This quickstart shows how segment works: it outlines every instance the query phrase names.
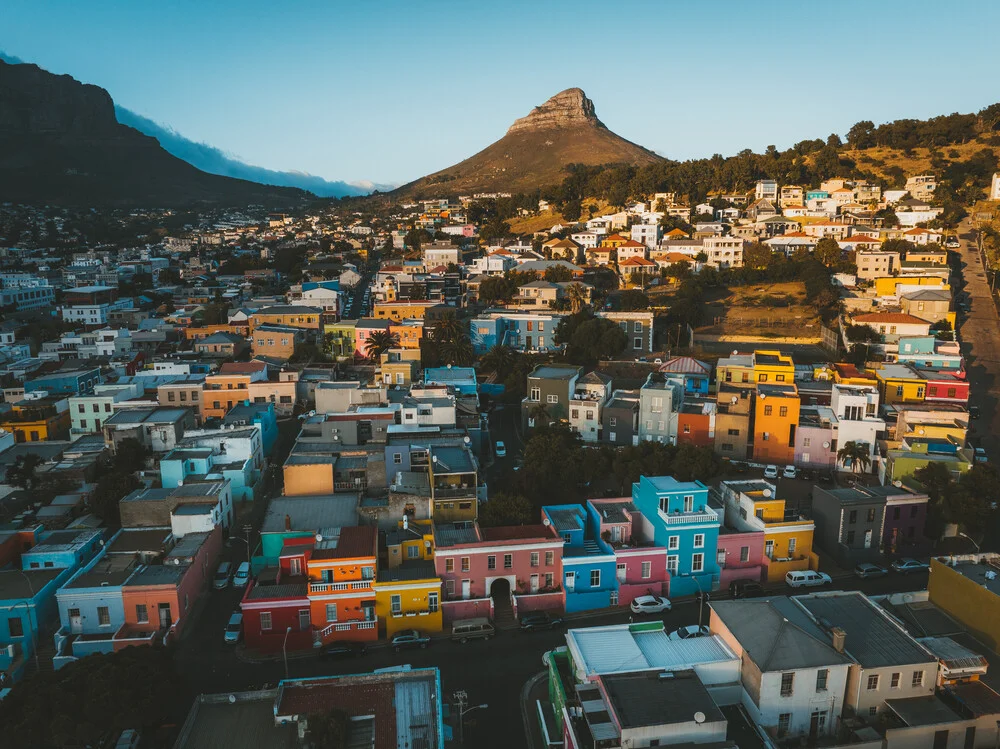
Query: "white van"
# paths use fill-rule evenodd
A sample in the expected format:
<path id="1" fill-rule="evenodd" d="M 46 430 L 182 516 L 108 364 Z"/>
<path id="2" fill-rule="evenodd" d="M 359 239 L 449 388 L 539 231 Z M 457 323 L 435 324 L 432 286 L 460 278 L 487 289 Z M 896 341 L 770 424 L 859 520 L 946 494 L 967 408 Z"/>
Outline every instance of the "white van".
<path id="1" fill-rule="evenodd" d="M 819 571 L 791 571 L 786 574 L 785 581 L 787 585 L 794 588 L 805 587 L 818 587 L 828 585 L 832 585 L 832 579 L 828 574 L 820 572 Z"/>
<path id="2" fill-rule="evenodd" d="M 489 639 L 495 635 L 495 629 L 492 623 L 484 617 L 457 620 L 453 623 L 451 639 L 464 643 L 472 639 Z"/>
<path id="3" fill-rule="evenodd" d="M 242 562 L 239 566 L 233 578 L 233 585 L 237 587 L 243 587 L 247 585 L 250 575 L 250 564 L 247 562 Z"/>
<path id="4" fill-rule="evenodd" d="M 218 567 L 213 579 L 213 588 L 217 590 L 222 590 L 228 587 L 230 583 L 230 578 L 232 567 L 231 562 L 222 562 Z"/>

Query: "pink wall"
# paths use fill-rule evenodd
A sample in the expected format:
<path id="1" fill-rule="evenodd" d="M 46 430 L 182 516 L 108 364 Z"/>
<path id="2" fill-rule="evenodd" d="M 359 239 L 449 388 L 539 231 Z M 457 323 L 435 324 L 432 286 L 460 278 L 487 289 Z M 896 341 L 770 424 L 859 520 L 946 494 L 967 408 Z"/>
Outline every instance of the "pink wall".
<path id="1" fill-rule="evenodd" d="M 562 552 L 561 543 L 548 539 L 543 543 L 537 544 L 535 549 L 540 557 L 538 567 L 531 566 L 531 548 L 515 549 L 530 545 L 523 541 L 506 546 L 495 543 L 438 548 L 435 552 L 435 568 L 443 583 L 444 597 L 448 600 L 448 580 L 454 580 L 454 599 L 462 596 L 462 580 L 470 580 L 470 598 L 485 598 L 491 596 L 486 581 L 499 577 L 513 577 L 515 581 L 511 591 L 517 593 L 516 583 L 523 581 L 527 586 L 533 573 L 540 576 L 540 585 L 545 586 L 545 573 L 553 574 L 553 585 L 562 585 Z M 512 566 L 508 569 L 504 567 L 504 554 L 512 554 Z M 462 557 L 469 558 L 469 571 L 462 571 Z M 550 566 L 545 564 L 547 551 L 553 552 L 553 562 Z M 489 568 L 489 556 L 496 556 L 494 569 Z M 453 571 L 447 571 L 447 559 L 453 559 Z"/>
<path id="2" fill-rule="evenodd" d="M 644 547 L 636 549 L 616 549 L 616 575 L 618 565 L 625 563 L 625 580 L 619 579 L 619 606 L 629 605 L 635 597 L 648 594 L 651 590 L 653 594 L 662 594 L 667 580 L 666 563 L 666 550 L 662 547 Z M 642 562 L 650 562 L 650 573 L 648 578 L 642 578 Z"/>
<path id="3" fill-rule="evenodd" d="M 720 578 L 720 587 L 726 589 L 732 580 L 746 579 L 761 580 L 763 576 L 764 542 L 764 532 L 727 532 L 719 534 L 718 541 L 718 551 L 726 550 L 725 564 L 722 568 Z M 745 562 L 741 562 L 741 551 L 745 546 L 748 550 L 749 559 Z"/>
<path id="4" fill-rule="evenodd" d="M 443 621 L 446 626 L 450 625 L 454 620 L 478 617 L 484 617 L 493 618 L 493 604 L 492 599 L 486 598 L 484 599 L 475 599 L 451 601 L 442 601 L 441 608 Z"/>
<path id="5" fill-rule="evenodd" d="M 535 611 L 552 611 L 561 612 L 564 607 L 563 591 L 556 592 L 541 594 L 515 596 L 516 602 L 516 606 L 515 613 L 520 614 Z"/>

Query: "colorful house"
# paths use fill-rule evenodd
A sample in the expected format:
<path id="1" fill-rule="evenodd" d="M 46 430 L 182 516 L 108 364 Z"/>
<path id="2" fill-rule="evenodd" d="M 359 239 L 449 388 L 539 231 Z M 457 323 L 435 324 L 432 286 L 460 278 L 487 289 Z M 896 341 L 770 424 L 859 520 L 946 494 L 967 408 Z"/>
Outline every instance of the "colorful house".
<path id="1" fill-rule="evenodd" d="M 417 629 L 425 633 L 434 633 L 442 631 L 443 617 L 441 602 L 442 582 L 436 572 L 434 562 L 430 560 L 416 559 L 403 561 L 401 565 L 379 570 L 374 586 L 376 611 L 381 635 L 391 639 L 398 631 L 406 629 Z"/>
<path id="2" fill-rule="evenodd" d="M 369 355 L 367 348 L 367 339 L 374 333 L 378 331 L 383 331 L 388 332 L 390 324 L 390 320 L 367 318 L 363 318 L 356 321 L 354 327 L 355 340 L 354 343 L 354 357 L 357 359 L 366 359 Z"/>
<path id="3" fill-rule="evenodd" d="M 883 484 L 912 478 L 915 472 L 931 463 L 942 463 L 956 481 L 964 473 L 971 469 L 974 462 L 974 456 L 972 448 L 964 448 L 950 440 L 907 437 L 898 442 L 891 442 L 879 466 L 879 478 Z"/>
<path id="4" fill-rule="evenodd" d="M 342 320 L 336 323 L 324 325 L 323 350 L 328 351 L 337 360 L 353 358 L 356 348 L 356 330 L 357 320 Z"/>
<path id="5" fill-rule="evenodd" d="M 275 577 L 262 572 L 257 581 L 251 581 L 240 604 L 243 617 L 243 627 L 244 643 L 248 649 L 260 652 L 279 652 L 284 647 L 290 650 L 307 650 L 314 644 L 308 587 L 303 576 L 287 576 L 283 569 Z M 295 547 L 290 546 L 289 551 L 294 553 Z"/>
<path id="6" fill-rule="evenodd" d="M 701 395 L 708 395 L 712 369 L 709 364 L 690 357 L 676 357 L 668 360 L 658 367 L 658 371 L 664 374 L 669 379 L 679 379 L 683 385 L 685 395 L 689 393 Z"/>
<path id="7" fill-rule="evenodd" d="M 666 565 L 666 548 L 655 544 L 652 539 L 644 536 L 644 529 L 648 526 L 642 514 L 629 497 L 611 499 L 588 500 L 588 512 L 592 517 L 596 515 L 600 535 L 614 550 L 616 561 L 616 577 L 618 585 L 618 606 L 628 606 L 635 597 L 648 594 L 665 595 L 668 591 Z"/>
<path id="8" fill-rule="evenodd" d="M 565 594 L 565 609 L 567 613 L 618 606 L 617 562 L 614 552 L 610 545 L 600 537 L 597 512 L 592 515 L 580 505 L 567 504 L 542 507 L 543 520 L 563 539 L 563 586 Z"/>
<path id="9" fill-rule="evenodd" d="M 715 401 L 704 398 L 693 398 L 687 397 L 677 412 L 677 444 L 687 443 L 705 447 L 714 447 L 715 438 L 717 405 Z"/>
<path id="10" fill-rule="evenodd" d="M 725 508 L 725 521 L 727 526 L 742 532 L 764 532 L 764 579 L 769 582 L 777 582 L 783 580 L 787 572 L 818 568 L 818 557 L 813 551 L 814 523 L 794 510 L 786 509 L 785 500 L 776 497 L 776 486 L 764 480 L 722 482 L 720 486 L 721 498 Z"/>
<path id="11" fill-rule="evenodd" d="M 720 569 L 717 563 L 717 548 L 721 516 L 708 504 L 708 488 L 699 481 L 680 482 L 669 476 L 653 477 L 642 476 L 632 487 L 632 500 L 644 516 L 646 528 L 652 527 L 653 543 L 666 549 L 666 568 L 668 576 L 669 596 L 686 596 L 709 591 L 718 587 L 720 580 Z"/>
<path id="12" fill-rule="evenodd" d="M 800 399 L 797 386 L 793 384 L 780 385 L 759 383 L 757 387 L 757 395 L 755 406 L 753 457 L 760 462 L 778 464 L 793 464 L 795 459 L 796 430 L 799 423 L 800 411 Z"/>
<path id="13" fill-rule="evenodd" d="M 751 580 L 761 582 L 766 576 L 766 569 L 764 563 L 765 533 L 761 530 L 738 530 L 722 525 L 719 530 L 718 545 L 716 555 L 716 561 L 720 568 L 720 576 L 719 587 L 724 590 L 728 590 L 729 584 L 737 580 Z"/>
<path id="14" fill-rule="evenodd" d="M 377 529 L 371 526 L 359 527 L 348 527 L 318 533 L 310 557 L 306 562 L 309 601 L 315 642 L 321 644 L 336 640 L 375 640 L 378 636 L 374 585 L 376 577 L 377 557 Z"/>
<path id="15" fill-rule="evenodd" d="M 949 371 L 939 372 L 931 370 L 917 369 L 918 373 L 926 379 L 927 387 L 925 394 L 925 401 L 932 402 L 967 404 L 970 396 L 970 383 L 966 379 L 964 371 Z"/>
<path id="16" fill-rule="evenodd" d="M 924 376 L 913 366 L 909 364 L 881 364 L 876 366 L 874 370 L 881 396 L 882 404 L 917 403 L 923 402 L 926 396 L 927 382 Z"/>
<path id="17" fill-rule="evenodd" d="M 59 410 L 58 404 L 61 400 L 55 397 L 35 398 L 35 396 L 13 403 L 11 413 L 0 421 L 0 428 L 12 433 L 17 443 L 65 439 L 69 436 L 71 421 L 69 410 Z"/>

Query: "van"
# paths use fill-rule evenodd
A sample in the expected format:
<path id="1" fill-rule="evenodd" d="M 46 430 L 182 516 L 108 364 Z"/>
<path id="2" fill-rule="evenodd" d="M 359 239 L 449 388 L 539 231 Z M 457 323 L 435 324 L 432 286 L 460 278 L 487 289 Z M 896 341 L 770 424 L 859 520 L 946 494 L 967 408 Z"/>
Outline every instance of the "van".
<path id="1" fill-rule="evenodd" d="M 457 620 L 453 623 L 451 639 L 464 643 L 473 639 L 489 639 L 495 635 L 495 629 L 492 623 L 485 617 Z"/>
<path id="2" fill-rule="evenodd" d="M 242 562 L 239 566 L 233 578 L 233 585 L 237 587 L 243 587 L 247 585 L 250 575 L 250 564 L 247 562 Z"/>
<path id="3" fill-rule="evenodd" d="M 230 578 L 232 566 L 230 562 L 223 562 L 218 567 L 213 579 L 213 588 L 217 590 L 222 590 L 228 587 L 230 583 Z"/>
<path id="4" fill-rule="evenodd" d="M 824 572 L 808 571 L 792 571 L 787 573 L 785 578 L 786 584 L 793 588 L 806 587 L 818 587 L 826 585 L 832 585 L 832 578 Z"/>

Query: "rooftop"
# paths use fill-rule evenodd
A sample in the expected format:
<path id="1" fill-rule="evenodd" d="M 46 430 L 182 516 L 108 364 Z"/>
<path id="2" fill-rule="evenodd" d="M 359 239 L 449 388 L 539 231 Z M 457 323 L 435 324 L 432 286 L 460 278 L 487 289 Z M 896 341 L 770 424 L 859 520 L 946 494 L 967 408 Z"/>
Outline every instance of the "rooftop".
<path id="1" fill-rule="evenodd" d="M 332 548 L 317 548 L 312 557 L 318 559 L 342 559 L 368 557 L 374 557 L 377 553 L 377 529 L 373 526 L 352 526 L 341 528 L 336 546 Z"/>
<path id="2" fill-rule="evenodd" d="M 343 494 L 291 497 L 279 497 L 271 500 L 261 528 L 261 533 L 278 533 L 286 531 L 286 518 L 290 521 L 291 531 L 306 532 L 314 532 L 321 528 L 356 526 L 358 521 L 357 510 L 358 499 L 356 494 L 346 493 Z"/>
<path id="3" fill-rule="evenodd" d="M 956 722 L 963 719 L 937 695 L 929 695 L 929 696 L 900 699 L 888 699 L 884 702 L 906 726 L 928 726 Z"/>
<path id="4" fill-rule="evenodd" d="M 661 678 L 661 674 L 654 672 L 618 674 L 601 677 L 611 704 L 623 728 L 632 728 L 694 722 L 696 713 L 701 713 L 704 717 L 701 722 L 723 722 L 725 718 L 713 699 L 694 672 L 673 674 L 672 678 Z"/>
<path id="5" fill-rule="evenodd" d="M 482 540 L 477 526 L 454 523 L 434 524 L 433 530 L 436 548 L 467 544 L 477 543 Z"/>
<path id="6" fill-rule="evenodd" d="M 376 579 L 380 583 L 386 583 L 419 580 L 437 580 L 439 576 L 436 571 L 434 562 L 429 560 L 406 560 L 399 566 L 392 568 L 380 569 Z"/>
<path id="7" fill-rule="evenodd" d="M 189 564 L 158 564 L 143 566 L 134 573 L 125 584 L 125 587 L 131 587 L 161 585 L 177 585 L 183 578 L 190 566 Z"/>
<path id="8" fill-rule="evenodd" d="M 222 746 L 238 746 L 244 749 L 298 749 L 297 729 L 294 723 L 276 724 L 273 713 L 274 699 L 278 694 L 277 690 L 199 696 L 175 745 L 176 749 L 216 749 Z"/>
<path id="9" fill-rule="evenodd" d="M 529 376 L 530 378 L 551 379 L 563 379 L 567 380 L 580 374 L 581 368 L 574 366 L 537 365 Z"/>
<path id="10" fill-rule="evenodd" d="M 306 598 L 308 594 L 308 585 L 304 582 L 299 583 L 286 583 L 270 585 L 255 584 L 246 596 L 246 600 L 261 600 L 276 599 L 299 598 Z"/>
<path id="11" fill-rule="evenodd" d="M 18 570 L 0 570 L 0 601 L 8 601 L 20 599 L 30 599 L 64 571 L 60 569 Z"/>
<path id="12" fill-rule="evenodd" d="M 104 555 L 88 570 L 77 575 L 64 587 L 68 589 L 78 589 L 110 586 L 114 587 L 124 584 L 135 570 L 137 565 L 135 558 L 130 555 L 120 554 Z"/>

